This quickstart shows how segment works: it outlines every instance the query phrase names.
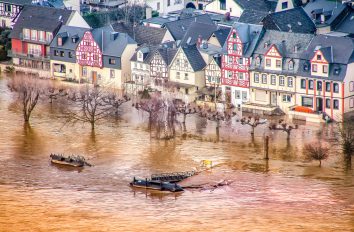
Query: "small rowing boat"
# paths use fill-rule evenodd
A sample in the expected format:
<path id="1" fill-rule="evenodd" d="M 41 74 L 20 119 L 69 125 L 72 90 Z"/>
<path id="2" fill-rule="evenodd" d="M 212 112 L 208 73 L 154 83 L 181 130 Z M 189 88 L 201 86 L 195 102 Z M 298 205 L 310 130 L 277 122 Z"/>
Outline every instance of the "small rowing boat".
<path id="1" fill-rule="evenodd" d="M 92 166 L 86 162 L 84 157 L 80 156 L 69 156 L 67 157 L 63 155 L 59 154 L 52 154 L 50 155 L 51 161 L 51 163 L 56 164 L 65 165 L 75 167 L 82 167 L 86 165 L 88 166 Z"/>
<path id="2" fill-rule="evenodd" d="M 146 179 L 145 180 L 141 179 L 136 179 L 135 176 L 133 180 L 130 184 L 131 186 L 139 188 L 151 189 L 152 190 L 164 191 L 177 192 L 184 191 L 182 187 L 175 183 L 166 182 L 150 180 Z"/>

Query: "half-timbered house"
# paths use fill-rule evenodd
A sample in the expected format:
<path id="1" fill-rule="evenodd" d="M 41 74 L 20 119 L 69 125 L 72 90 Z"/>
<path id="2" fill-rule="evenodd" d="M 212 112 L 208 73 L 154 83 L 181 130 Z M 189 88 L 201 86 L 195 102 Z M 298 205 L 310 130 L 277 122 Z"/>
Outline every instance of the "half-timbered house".
<path id="1" fill-rule="evenodd" d="M 24 6 L 25 5 L 30 5 L 32 1 L 30 0 L 0 0 L 0 27 L 12 27 L 14 23 L 14 21 Z"/>
<path id="2" fill-rule="evenodd" d="M 306 50 L 306 44 L 309 44 L 314 35 L 308 34 L 293 33 L 274 31 L 268 30 L 264 35 L 254 52 L 251 66 L 250 85 L 250 99 L 248 103 L 243 105 L 243 111 L 257 111 L 269 114 L 282 112 L 287 113 L 293 106 L 297 104 L 296 97 L 296 86 L 297 76 L 300 69 L 300 62 L 303 51 Z"/>
<path id="3" fill-rule="evenodd" d="M 304 119 L 308 121 L 318 121 L 326 116 L 337 121 L 342 121 L 344 116 L 351 115 L 354 111 L 354 43 L 352 38 L 338 37 L 323 35 L 318 35 L 310 42 L 306 50 L 302 55 L 303 59 L 300 64 L 298 75 L 296 82 L 296 105 L 309 110 L 300 111 L 295 107 L 290 113 L 291 117 L 299 119 Z"/>
<path id="4" fill-rule="evenodd" d="M 169 80 L 169 66 L 171 63 L 177 51 L 177 49 L 163 46 L 163 47 L 158 48 L 152 55 L 152 57 L 150 63 L 150 77 L 152 82 L 151 82 L 153 87 L 158 89 L 164 86 Z"/>
<path id="5" fill-rule="evenodd" d="M 205 85 L 205 78 L 204 69 L 206 64 L 196 45 L 190 46 L 185 45 L 185 46 L 179 48 L 173 60 L 170 65 L 170 82 L 176 85 L 176 88 L 186 96 L 190 97 L 190 99 L 194 99 L 196 95 L 196 91 L 204 87 Z"/>
<path id="6" fill-rule="evenodd" d="M 222 57 L 222 71 L 221 80 L 223 92 L 225 96 L 226 101 L 234 105 L 239 107 L 243 102 L 247 102 L 249 99 L 249 85 L 250 81 L 249 77 L 250 73 L 249 69 L 252 59 L 253 52 L 264 32 L 263 27 L 259 25 L 246 24 L 242 23 L 236 23 L 231 30 L 224 47 L 224 53 Z"/>
<path id="7" fill-rule="evenodd" d="M 83 19 L 76 11 L 29 5 L 25 5 L 19 15 L 11 33 L 10 36 L 12 44 L 12 49 L 9 53 L 9 56 L 12 57 L 13 64 L 19 68 L 35 69 L 49 72 L 50 68 L 50 44 L 53 38 L 55 37 L 61 26 L 65 25 L 89 28 L 88 24 Z"/>

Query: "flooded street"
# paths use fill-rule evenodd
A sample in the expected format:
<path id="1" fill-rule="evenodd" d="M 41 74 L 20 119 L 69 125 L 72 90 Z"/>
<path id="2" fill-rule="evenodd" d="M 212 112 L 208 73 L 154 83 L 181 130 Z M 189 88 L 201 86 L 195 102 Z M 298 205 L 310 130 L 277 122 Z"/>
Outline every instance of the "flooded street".
<path id="1" fill-rule="evenodd" d="M 185 139 L 177 138 L 168 142 L 150 139 L 145 118 L 130 107 L 130 102 L 125 105 L 127 109 L 119 122 L 100 123 L 93 135 L 89 125 L 66 126 L 57 113 L 57 106 L 43 103 L 36 108 L 31 119 L 31 127 L 24 127 L 21 111 L 13 102 L 13 96 L 6 87 L 6 79 L 0 79 L 0 231 L 221 231 L 354 231 L 354 172 L 345 161 L 334 138 L 335 126 L 301 125 L 291 135 L 291 140 L 287 142 L 285 133 L 280 131 L 270 132 L 265 125 L 256 128 L 256 135 L 253 140 L 249 134 L 250 128 L 234 122 L 230 125 L 223 125 L 221 129 L 222 142 L 214 143 L 215 125 L 193 116 L 187 118 L 187 129 L 190 135 Z M 162 194 L 133 189 L 128 185 L 134 176 L 147 177 L 154 173 L 193 170 L 204 159 L 212 160 L 216 167 L 184 181 L 183 185 L 218 183 L 221 179 L 233 181 L 230 185 L 214 189 L 187 189 L 182 193 Z M 48 154 L 53 153 L 84 154 L 94 166 L 76 169 L 50 165 Z M 303 144 L 319 140 L 331 146 L 331 155 L 319 168 L 317 162 L 304 162 Z M 263 159 L 263 134 L 270 134 L 270 158 L 268 162 Z"/>

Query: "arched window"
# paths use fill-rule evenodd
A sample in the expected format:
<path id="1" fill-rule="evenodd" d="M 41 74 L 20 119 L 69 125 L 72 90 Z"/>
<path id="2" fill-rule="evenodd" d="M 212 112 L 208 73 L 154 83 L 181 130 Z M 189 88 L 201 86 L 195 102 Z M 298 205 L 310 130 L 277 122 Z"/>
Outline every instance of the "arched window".
<path id="1" fill-rule="evenodd" d="M 261 58 L 262 57 L 258 56 L 256 58 L 256 65 L 259 66 L 260 66 L 261 62 Z"/>

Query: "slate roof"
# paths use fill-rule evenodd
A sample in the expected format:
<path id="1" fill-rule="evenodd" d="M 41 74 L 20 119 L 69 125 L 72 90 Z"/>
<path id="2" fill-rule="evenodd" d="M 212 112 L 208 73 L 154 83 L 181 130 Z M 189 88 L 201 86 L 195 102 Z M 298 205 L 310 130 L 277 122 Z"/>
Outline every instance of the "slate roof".
<path id="1" fill-rule="evenodd" d="M 347 33 L 353 35 L 354 35 L 354 10 L 353 10 L 344 18 L 343 18 L 342 22 L 336 26 L 335 31 L 340 32 Z"/>
<path id="2" fill-rule="evenodd" d="M 115 57 L 119 57 L 123 54 L 125 47 L 129 44 L 134 44 L 136 43 L 128 34 L 124 33 L 117 33 L 115 39 L 112 39 L 111 34 L 115 32 L 111 26 L 109 24 L 109 26 L 98 28 L 92 30 L 92 34 L 95 40 L 99 46 L 104 56 L 105 55 Z"/>
<path id="3" fill-rule="evenodd" d="M 1 0 L 0 2 L 13 4 L 18 5 L 30 5 L 32 2 L 32 0 Z"/>
<path id="4" fill-rule="evenodd" d="M 215 35 L 216 38 L 222 47 L 224 45 L 227 39 L 231 29 L 230 27 L 219 27 L 219 29 L 214 32 L 213 35 Z"/>
<path id="5" fill-rule="evenodd" d="M 194 72 L 199 71 L 203 69 L 206 65 L 206 64 L 202 56 L 195 45 L 187 46 L 183 46 L 182 49 L 188 60 Z"/>
<path id="6" fill-rule="evenodd" d="M 274 10 L 270 1 L 264 0 L 233 0 L 243 9 L 257 9 L 268 12 Z"/>
<path id="7" fill-rule="evenodd" d="M 259 42 L 254 52 L 251 67 L 251 69 L 258 71 L 267 72 L 264 68 L 264 63 L 265 61 L 264 56 L 273 44 L 277 47 L 283 58 L 283 63 L 282 71 L 277 71 L 271 70 L 271 73 L 274 73 L 288 75 L 297 75 L 297 71 L 299 70 L 300 64 L 303 54 L 303 52 L 307 50 L 307 46 L 306 45 L 310 43 L 314 36 L 315 35 L 310 34 L 296 33 L 282 32 L 274 30 L 267 30 L 264 34 L 262 38 Z M 294 62 L 294 69 L 289 69 L 289 62 Z M 255 64 L 258 56 L 261 60 L 261 62 L 259 66 Z M 297 47 L 297 51 L 294 50 L 295 46 Z"/>
<path id="8" fill-rule="evenodd" d="M 304 10 L 308 16 L 312 19 L 318 27 L 326 26 L 338 23 L 339 20 L 347 13 L 349 8 L 344 4 L 331 0 L 318 0 L 314 1 L 310 1 L 304 8 Z M 320 14 L 324 14 L 326 15 L 326 19 L 325 23 L 321 23 L 320 18 Z M 318 15 L 314 18 L 313 14 L 315 13 Z"/>
<path id="9" fill-rule="evenodd" d="M 259 41 L 262 37 L 264 33 L 264 31 L 263 26 L 259 25 L 251 24 L 239 23 L 235 23 L 233 27 L 237 32 L 243 44 L 243 56 L 246 57 L 251 57 Z M 227 45 L 225 43 L 223 50 L 225 53 L 227 49 Z"/>
<path id="10" fill-rule="evenodd" d="M 23 33 L 23 28 L 27 28 L 37 30 L 46 31 L 54 33 L 57 31 L 62 24 L 66 24 L 68 20 L 73 12 L 72 10 L 60 9 L 30 5 L 26 5 L 20 13 L 10 35 L 10 38 L 17 38 L 21 39 L 22 31 Z"/>
<path id="11" fill-rule="evenodd" d="M 201 15 L 200 15 L 193 17 L 191 17 L 179 20 L 166 23 L 165 22 L 165 27 L 171 34 L 175 41 L 180 40 L 182 40 L 188 29 L 193 22 L 199 22 L 207 24 L 214 25 L 212 20 L 209 15 L 205 14 Z"/>
<path id="12" fill-rule="evenodd" d="M 269 13 L 264 11 L 261 11 L 253 9 L 247 9 L 243 11 L 240 17 L 238 22 L 247 23 L 256 24 L 260 24 L 262 21 Z"/>
<path id="13" fill-rule="evenodd" d="M 160 48 L 155 52 L 158 52 L 160 54 L 166 65 L 170 65 L 177 52 L 177 49 L 173 48 Z"/>
<path id="14" fill-rule="evenodd" d="M 302 7 L 297 7 L 292 9 L 284 11 L 274 13 L 270 14 L 263 19 L 263 24 L 266 29 L 283 31 L 283 32 L 306 33 L 313 33 L 317 30 L 312 20 L 308 16 Z"/>
<path id="15" fill-rule="evenodd" d="M 68 26 L 64 25 L 65 26 L 62 26 L 55 37 L 52 41 L 50 47 L 56 48 L 60 48 L 74 51 L 75 49 L 76 51 L 77 46 L 81 40 L 81 39 L 86 31 L 90 30 L 86 28 Z M 58 46 L 57 41 L 58 36 L 63 38 L 63 42 L 62 46 Z M 73 43 L 72 38 L 74 36 L 78 38 L 76 43 Z"/>
<path id="16" fill-rule="evenodd" d="M 126 33 L 132 38 L 140 45 L 144 44 L 153 45 L 157 45 L 161 44 L 165 35 L 167 30 L 163 28 L 150 27 L 146 26 L 138 25 L 134 28 L 132 24 L 127 24 L 120 22 L 118 23 L 112 24 L 113 29 L 117 32 Z"/>
<path id="17" fill-rule="evenodd" d="M 189 26 L 180 44 L 180 46 L 183 46 L 184 44 L 193 45 L 197 43 L 198 41 L 199 36 L 204 40 L 206 40 L 210 38 L 213 33 L 217 30 L 217 26 L 214 24 L 207 24 L 199 22 L 192 22 Z"/>

